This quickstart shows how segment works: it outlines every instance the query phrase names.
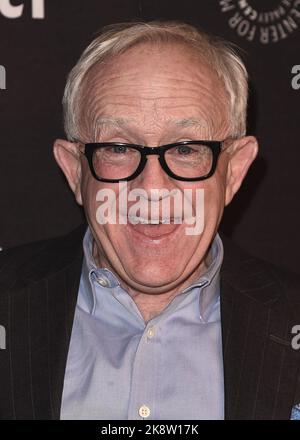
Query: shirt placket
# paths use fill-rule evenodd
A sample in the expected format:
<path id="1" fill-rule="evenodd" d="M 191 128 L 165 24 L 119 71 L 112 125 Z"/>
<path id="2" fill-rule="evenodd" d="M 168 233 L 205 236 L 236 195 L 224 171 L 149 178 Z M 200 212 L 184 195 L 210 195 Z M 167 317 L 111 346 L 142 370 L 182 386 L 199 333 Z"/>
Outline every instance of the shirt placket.
<path id="1" fill-rule="evenodd" d="M 129 401 L 128 410 L 128 420 L 150 420 L 156 418 L 156 410 L 155 406 L 157 399 L 157 388 L 159 384 L 160 341 L 159 330 L 158 323 L 149 322 L 145 328 L 138 345 L 133 364 Z"/>

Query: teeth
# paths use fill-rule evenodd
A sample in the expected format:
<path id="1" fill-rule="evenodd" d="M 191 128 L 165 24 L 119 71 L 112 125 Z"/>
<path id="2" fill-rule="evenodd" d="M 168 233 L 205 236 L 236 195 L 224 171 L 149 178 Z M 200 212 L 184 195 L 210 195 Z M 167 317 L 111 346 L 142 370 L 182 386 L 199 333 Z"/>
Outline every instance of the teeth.
<path id="1" fill-rule="evenodd" d="M 166 218 L 167 219 L 151 219 L 149 220 L 141 217 L 135 216 L 130 216 L 129 219 L 130 223 L 135 224 L 141 223 L 142 224 L 169 224 L 171 223 L 170 219 Z"/>

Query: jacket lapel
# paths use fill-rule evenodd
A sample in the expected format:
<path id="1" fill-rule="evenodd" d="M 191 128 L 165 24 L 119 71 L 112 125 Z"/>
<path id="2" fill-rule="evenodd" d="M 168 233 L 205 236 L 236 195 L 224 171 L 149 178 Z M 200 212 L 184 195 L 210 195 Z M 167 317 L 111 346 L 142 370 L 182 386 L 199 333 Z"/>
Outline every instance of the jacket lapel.
<path id="1" fill-rule="evenodd" d="M 48 294 L 48 323 L 49 337 L 48 341 L 49 347 L 50 374 L 51 392 L 51 400 L 52 418 L 56 419 L 60 419 L 60 412 L 68 350 L 70 342 L 72 327 L 76 304 L 81 272 L 82 258 L 78 258 L 63 272 L 58 274 L 49 281 L 48 288 L 52 295 Z"/>
<path id="2" fill-rule="evenodd" d="M 65 371 L 70 340 L 78 293 L 83 258 L 82 243 L 83 234 L 86 228 L 86 226 L 75 231 L 69 238 L 69 243 L 64 243 L 64 247 L 54 250 L 53 257 L 65 253 L 62 264 L 54 272 L 52 276 L 46 278 L 42 283 L 42 287 L 44 290 L 43 300 L 45 303 L 44 311 L 45 315 L 43 320 L 38 319 L 34 322 L 44 329 L 44 336 L 42 340 L 40 335 L 36 340 L 36 352 L 42 354 L 32 361 L 32 367 L 36 366 L 36 371 L 40 368 L 43 363 L 47 365 L 48 374 L 45 372 L 38 375 L 33 375 L 36 379 L 35 389 L 38 390 L 46 383 L 48 384 L 48 389 L 44 396 L 47 400 L 45 408 L 45 417 L 40 413 L 38 418 L 44 418 L 59 419 L 63 389 Z M 41 406 L 35 405 L 37 413 L 41 411 Z M 37 333 L 33 328 L 32 337 Z M 43 310 L 40 305 L 36 310 Z M 47 408 L 51 410 L 47 415 Z M 38 301 L 37 294 L 35 300 Z M 38 398 L 38 391 L 36 395 Z"/>

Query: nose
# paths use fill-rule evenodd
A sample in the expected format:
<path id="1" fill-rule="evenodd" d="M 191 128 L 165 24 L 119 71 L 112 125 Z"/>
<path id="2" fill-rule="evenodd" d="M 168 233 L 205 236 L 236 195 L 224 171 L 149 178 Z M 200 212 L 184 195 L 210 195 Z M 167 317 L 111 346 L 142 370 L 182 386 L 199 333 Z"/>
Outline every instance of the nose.
<path id="1" fill-rule="evenodd" d="M 163 169 L 160 164 L 158 156 L 154 155 L 147 156 L 147 160 L 144 168 L 140 175 L 136 177 L 132 183 L 132 188 L 136 188 L 138 187 L 144 189 L 150 197 L 150 189 L 161 189 L 163 188 L 170 189 L 174 188 L 174 183 L 172 180 Z"/>

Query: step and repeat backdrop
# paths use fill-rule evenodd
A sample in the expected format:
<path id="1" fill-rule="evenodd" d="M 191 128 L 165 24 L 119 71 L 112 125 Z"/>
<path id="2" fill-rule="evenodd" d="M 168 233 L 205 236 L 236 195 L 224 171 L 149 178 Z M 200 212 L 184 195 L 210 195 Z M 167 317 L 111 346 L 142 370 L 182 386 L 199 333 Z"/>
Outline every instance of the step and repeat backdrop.
<path id="1" fill-rule="evenodd" d="M 300 0 L 66 0 L 0 0 L 0 247 L 5 248 L 66 233 L 78 225 L 83 220 L 83 215 L 54 160 L 52 152 L 53 139 L 63 136 L 61 99 L 67 74 L 85 47 L 103 26 L 111 23 L 135 20 L 168 19 L 181 19 L 197 25 L 238 45 L 249 71 L 251 80 L 248 125 L 248 133 L 257 135 L 260 145 L 260 153 L 236 198 L 226 210 L 221 228 L 232 239 L 253 254 L 300 273 L 300 13 Z"/>

